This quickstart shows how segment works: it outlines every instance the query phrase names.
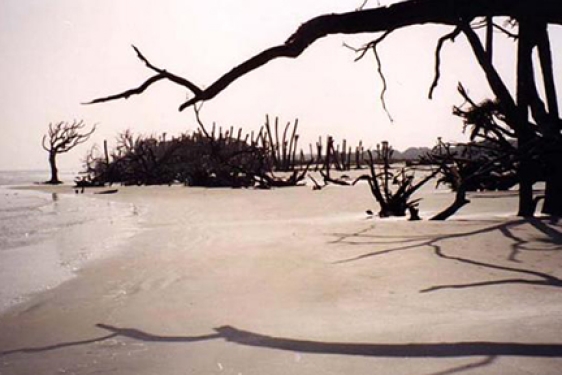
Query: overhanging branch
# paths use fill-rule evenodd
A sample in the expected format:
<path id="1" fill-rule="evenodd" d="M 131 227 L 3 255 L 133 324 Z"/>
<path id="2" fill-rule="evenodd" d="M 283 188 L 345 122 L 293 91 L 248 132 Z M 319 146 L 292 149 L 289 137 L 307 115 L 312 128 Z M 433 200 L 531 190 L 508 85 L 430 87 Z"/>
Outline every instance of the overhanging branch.
<path id="1" fill-rule="evenodd" d="M 438 42 L 435 53 L 435 72 L 434 79 L 430 88 L 428 96 L 432 100 L 433 93 L 438 84 L 440 77 L 440 69 L 441 51 L 444 43 L 449 40 L 453 42 L 456 37 L 461 33 L 461 28 L 457 26 L 452 32 L 447 34 L 439 39 Z"/>
<path id="2" fill-rule="evenodd" d="M 282 45 L 267 49 L 239 65 L 219 78 L 206 89 L 201 90 L 186 79 L 156 68 L 146 61 L 147 66 L 159 73 L 144 82 L 141 86 L 121 93 L 94 100 L 89 103 L 97 103 L 126 98 L 143 92 L 153 83 L 162 79 L 167 79 L 190 90 L 195 96 L 181 105 L 179 109 L 182 110 L 196 103 L 212 99 L 237 79 L 279 57 L 295 58 L 318 39 L 331 34 L 351 34 L 381 32 L 397 29 L 408 26 L 427 24 L 436 24 L 457 26 L 460 22 L 468 23 L 476 17 L 488 17 L 503 16 L 516 19 L 523 15 L 543 20 L 547 23 L 562 24 L 562 9 L 557 0 L 536 0 L 532 2 L 525 0 L 411 0 L 388 6 L 339 14 L 330 14 L 317 17 L 305 23 Z M 144 59 L 139 52 L 139 58 Z"/>
<path id="3" fill-rule="evenodd" d="M 377 71 L 380 77 L 383 84 L 383 87 L 381 91 L 380 98 L 382 106 L 388 117 L 391 122 L 393 122 L 393 119 L 388 110 L 386 104 L 385 96 L 387 89 L 387 84 L 386 79 L 382 70 L 382 63 L 379 56 L 377 49 L 378 44 L 384 40 L 393 30 L 392 29 L 387 31 L 381 36 L 374 41 L 368 44 L 372 50 L 374 54 L 377 65 Z"/>
<path id="4" fill-rule="evenodd" d="M 158 74 L 148 79 L 142 84 L 139 87 L 127 90 L 121 93 L 116 94 L 105 97 L 95 99 L 89 102 L 83 103 L 84 104 L 93 104 L 106 102 L 115 100 L 120 99 L 128 99 L 130 96 L 142 94 L 146 89 L 154 83 L 159 81 L 165 78 L 162 74 Z"/>

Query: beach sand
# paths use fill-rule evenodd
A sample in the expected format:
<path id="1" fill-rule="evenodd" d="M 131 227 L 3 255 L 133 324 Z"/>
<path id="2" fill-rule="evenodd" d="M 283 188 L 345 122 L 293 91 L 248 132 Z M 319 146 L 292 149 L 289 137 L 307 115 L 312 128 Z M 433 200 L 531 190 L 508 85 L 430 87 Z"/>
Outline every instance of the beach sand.
<path id="1" fill-rule="evenodd" d="M 83 199 L 119 200 L 138 208 L 140 231 L 128 240 L 114 256 L 88 263 L 74 278 L 21 304 L 0 316 L 0 374 L 351 374 L 561 374 L 562 366 L 562 224 L 549 219 L 523 219 L 513 216 L 517 198 L 513 192 L 473 194 L 472 203 L 447 222 L 368 219 L 364 212 L 377 207 L 365 184 L 351 188 L 332 186 L 316 192 L 307 187 L 279 189 L 269 191 L 170 187 L 118 187 L 118 194 L 89 196 L 88 190 Z M 452 194 L 425 188 L 421 214 L 425 218 L 452 200 Z M 73 193 L 70 187 L 54 187 L 58 193 Z"/>

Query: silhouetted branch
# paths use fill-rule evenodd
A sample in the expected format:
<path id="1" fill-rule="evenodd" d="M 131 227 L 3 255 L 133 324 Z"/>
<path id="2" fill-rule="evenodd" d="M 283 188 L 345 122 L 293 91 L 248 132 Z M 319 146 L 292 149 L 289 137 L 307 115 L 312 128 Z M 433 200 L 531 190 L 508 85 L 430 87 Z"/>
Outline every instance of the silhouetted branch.
<path id="1" fill-rule="evenodd" d="M 136 52 L 139 59 L 144 62 L 147 67 L 155 71 L 171 81 L 187 88 L 195 95 L 199 95 L 202 91 L 200 88 L 188 80 L 168 72 L 167 71 L 156 67 L 149 62 L 136 46 L 133 45 L 132 47 Z"/>
<path id="2" fill-rule="evenodd" d="M 478 36 L 468 23 L 463 23 L 459 26 L 467 38 L 478 61 L 478 62 L 483 69 L 486 75 L 491 88 L 499 101 L 507 118 L 510 119 L 510 124 L 517 132 L 524 126 L 523 121 L 518 115 L 517 107 L 514 100 L 498 72 L 489 59 L 487 54 Z"/>
<path id="3" fill-rule="evenodd" d="M 519 35 L 512 32 L 511 32 L 505 28 L 495 23 L 493 23 L 493 27 L 497 29 L 509 37 L 515 40 L 519 38 Z"/>
<path id="4" fill-rule="evenodd" d="M 105 97 L 95 99 L 89 102 L 83 103 L 84 104 L 94 104 L 106 102 L 115 100 L 120 99 L 127 99 L 133 95 L 137 95 L 141 94 L 149 87 L 154 83 L 166 78 L 163 74 L 158 74 L 148 79 L 142 84 L 139 87 L 127 90 L 121 93 L 116 94 Z"/>
<path id="5" fill-rule="evenodd" d="M 447 34 L 439 39 L 438 42 L 435 53 L 435 72 L 434 79 L 430 88 L 428 96 L 431 100 L 433 93 L 434 89 L 438 86 L 438 82 L 440 78 L 440 70 L 441 50 L 444 44 L 447 40 L 451 40 L 453 42 L 456 37 L 461 33 L 461 29 L 457 26 L 452 32 Z"/>
<path id="6" fill-rule="evenodd" d="M 49 126 L 48 133 L 42 137 L 42 146 L 46 151 L 60 154 L 61 153 L 66 153 L 76 146 L 85 142 L 86 142 L 96 129 L 96 125 L 94 125 L 90 131 L 83 133 L 80 132 L 85 128 L 86 125 L 83 120 L 77 121 L 75 120 L 71 123 L 66 122 L 50 123 Z"/>
<path id="7" fill-rule="evenodd" d="M 385 94 L 387 90 L 387 84 L 386 79 L 382 70 L 382 65 L 379 54 L 378 55 L 377 48 L 378 44 L 384 40 L 393 30 L 389 30 L 376 40 L 370 43 L 370 46 L 374 54 L 377 64 L 377 71 L 380 77 L 383 84 L 383 87 L 380 94 L 380 98 L 382 106 L 386 113 L 390 121 L 393 122 L 392 116 L 388 110 L 386 105 Z"/>
<path id="8" fill-rule="evenodd" d="M 135 51 L 139 59 L 150 69 L 156 72 L 158 74 L 146 80 L 141 86 L 134 89 L 131 89 L 119 94 L 114 95 L 97 99 L 85 104 L 91 104 L 104 102 L 119 99 L 126 99 L 132 95 L 137 95 L 143 93 L 150 85 L 163 79 L 166 79 L 188 89 L 195 95 L 201 94 L 202 90 L 197 86 L 185 78 L 175 75 L 157 67 L 150 63 L 137 47 L 133 45 L 132 47 Z"/>
<path id="9" fill-rule="evenodd" d="M 284 44 L 267 49 L 244 62 L 222 76 L 204 90 L 198 91 L 195 86 L 185 85 L 189 81 L 182 78 L 176 81 L 165 70 L 148 80 L 138 88 L 120 94 L 94 100 L 90 103 L 95 103 L 124 98 L 143 91 L 156 80 L 166 78 L 188 88 L 194 93 L 194 97 L 188 100 L 179 107 L 180 111 L 196 103 L 213 98 L 240 77 L 279 57 L 296 58 L 315 41 L 330 34 L 353 34 L 369 32 L 384 32 L 408 26 L 425 24 L 429 23 L 458 26 L 460 22 L 469 26 L 470 21 L 477 17 L 485 17 L 502 16 L 516 18 L 522 15 L 543 19 L 547 23 L 562 24 L 562 11 L 557 2 L 550 0 L 536 0 L 532 2 L 521 0 L 413 0 L 393 4 L 389 6 L 337 14 L 327 14 L 312 19 L 302 25 Z"/>

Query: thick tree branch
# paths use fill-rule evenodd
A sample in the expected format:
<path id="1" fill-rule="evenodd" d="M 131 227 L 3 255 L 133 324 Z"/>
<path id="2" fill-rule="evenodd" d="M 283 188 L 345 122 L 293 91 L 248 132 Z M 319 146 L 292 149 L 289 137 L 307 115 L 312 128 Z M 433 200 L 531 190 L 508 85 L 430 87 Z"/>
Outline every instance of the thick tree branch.
<path id="1" fill-rule="evenodd" d="M 279 57 L 295 58 L 318 39 L 333 34 L 352 34 L 393 30 L 408 26 L 427 24 L 440 24 L 457 26 L 461 21 L 467 24 L 476 17 L 485 17 L 504 16 L 516 19 L 524 15 L 542 19 L 547 23 L 562 24 L 562 11 L 557 0 L 536 0 L 532 2 L 525 0 L 411 0 L 388 6 L 340 14 L 332 14 L 320 16 L 305 23 L 282 45 L 270 48 L 244 62 L 222 76 L 204 90 L 199 92 L 186 85 L 187 80 L 162 71 L 136 89 L 125 91 L 124 93 L 94 100 L 90 103 L 96 103 L 128 97 L 142 92 L 155 81 L 166 78 L 188 88 L 194 93 L 194 97 L 182 104 L 180 110 L 199 102 L 211 99 L 225 89 L 237 79 Z"/>
<path id="2" fill-rule="evenodd" d="M 488 55 L 489 60 L 493 62 L 493 21 L 492 17 L 486 17 L 486 51 Z"/>
<path id="3" fill-rule="evenodd" d="M 558 119 L 559 117 L 559 112 L 556 89 L 554 79 L 552 54 L 548 35 L 547 24 L 542 24 L 538 32 L 537 43 L 538 51 L 544 83 L 548 106 L 549 112 L 552 117 Z"/>
<path id="4" fill-rule="evenodd" d="M 499 74 L 489 59 L 487 54 L 480 40 L 477 35 L 467 22 L 459 25 L 467 38 L 480 65 L 483 69 L 492 90 L 500 102 L 501 105 L 505 114 L 509 120 L 509 124 L 514 127 L 515 131 L 520 131 L 524 125 L 522 120 L 518 113 L 517 107 L 513 98 Z"/>

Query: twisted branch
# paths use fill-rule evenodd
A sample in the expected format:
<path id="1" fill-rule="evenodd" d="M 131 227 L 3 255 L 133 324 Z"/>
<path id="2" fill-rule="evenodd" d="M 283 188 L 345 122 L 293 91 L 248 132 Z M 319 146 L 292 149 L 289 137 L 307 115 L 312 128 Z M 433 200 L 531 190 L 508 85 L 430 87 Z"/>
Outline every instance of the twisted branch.
<path id="1" fill-rule="evenodd" d="M 355 34 L 369 32 L 383 32 L 409 26 L 427 24 L 437 24 L 457 26 L 461 23 L 468 23 L 477 17 L 488 17 L 503 16 L 517 19 L 522 16 L 537 18 L 547 23 L 562 24 L 562 11 L 557 0 L 536 0 L 532 2 L 525 0 L 411 0 L 384 7 L 360 10 L 346 13 L 322 15 L 303 24 L 284 44 L 270 48 L 245 61 L 222 76 L 204 90 L 193 84 L 188 80 L 152 66 L 139 52 L 139 57 L 150 68 L 159 73 L 150 78 L 138 87 L 118 94 L 92 100 L 90 103 L 97 103 L 126 98 L 143 92 L 152 84 L 162 79 L 167 79 L 186 88 L 195 95 L 180 106 L 180 111 L 199 102 L 211 99 L 221 92 L 237 79 L 277 58 L 296 58 L 307 48 L 317 40 L 331 34 Z"/>
<path id="2" fill-rule="evenodd" d="M 430 88 L 428 96 L 429 99 L 432 99 L 433 93 L 438 84 L 440 77 L 441 52 L 443 45 L 446 41 L 451 40 L 453 43 L 455 39 L 461 32 L 461 28 L 457 26 L 452 32 L 445 35 L 438 40 L 438 42 L 435 53 L 435 72 L 434 79 Z"/>
<path id="3" fill-rule="evenodd" d="M 156 72 L 157 74 L 151 77 L 138 87 L 126 91 L 121 93 L 96 99 L 83 104 L 92 104 L 105 102 L 120 99 L 128 99 L 130 96 L 142 94 L 145 90 L 153 84 L 163 79 L 166 79 L 188 89 L 195 95 L 200 95 L 203 91 L 197 86 L 190 81 L 184 78 L 168 72 L 155 66 L 151 63 L 147 59 L 136 46 L 132 45 L 132 47 L 135 51 L 139 59 L 150 69 Z"/>

